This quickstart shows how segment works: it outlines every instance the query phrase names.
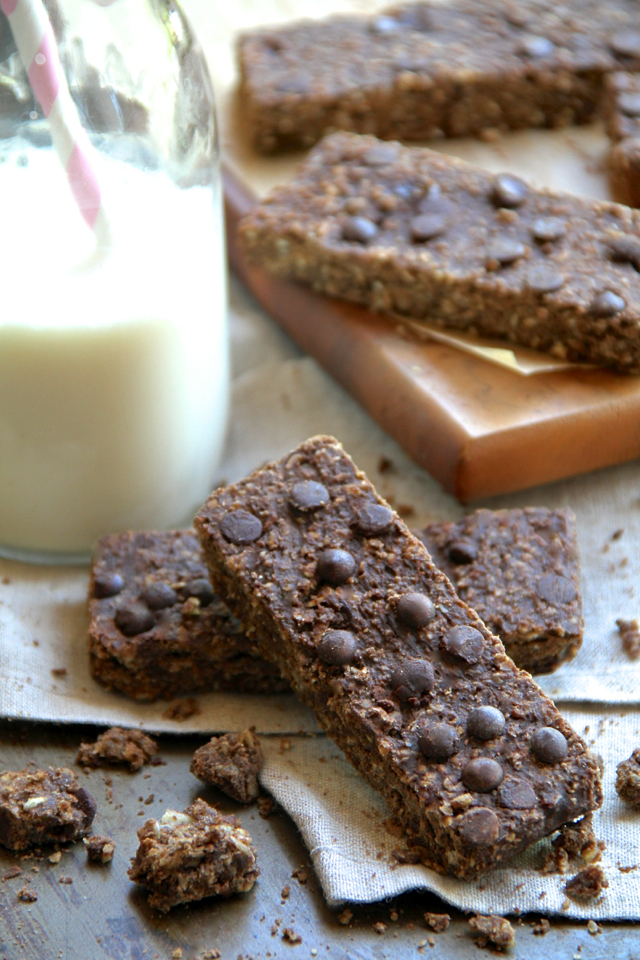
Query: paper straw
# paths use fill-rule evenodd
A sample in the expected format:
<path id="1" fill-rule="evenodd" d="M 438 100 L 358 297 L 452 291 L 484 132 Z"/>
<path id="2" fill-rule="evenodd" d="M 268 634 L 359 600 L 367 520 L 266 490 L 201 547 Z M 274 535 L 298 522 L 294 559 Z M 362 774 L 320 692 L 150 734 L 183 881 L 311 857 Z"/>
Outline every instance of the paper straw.
<path id="1" fill-rule="evenodd" d="M 52 27 L 46 10 L 41 0 L 0 0 L 0 7 L 8 19 L 18 51 L 33 91 L 49 123 L 54 147 L 65 170 L 71 190 L 83 219 L 93 231 L 99 246 L 109 246 L 109 225 L 104 211 L 99 183 L 95 173 L 95 151 L 80 120 L 66 81 Z"/>

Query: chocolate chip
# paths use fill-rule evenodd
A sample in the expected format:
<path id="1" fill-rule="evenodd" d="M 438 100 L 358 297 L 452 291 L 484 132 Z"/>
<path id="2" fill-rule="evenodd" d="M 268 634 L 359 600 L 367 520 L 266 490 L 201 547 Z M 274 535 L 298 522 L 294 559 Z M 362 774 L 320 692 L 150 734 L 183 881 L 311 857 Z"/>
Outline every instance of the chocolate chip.
<path id="1" fill-rule="evenodd" d="M 417 630 L 425 626 L 434 619 L 436 613 L 434 604 L 426 595 L 418 593 L 407 593 L 401 597 L 397 602 L 396 609 L 397 617 L 401 624 L 413 630 Z"/>
<path id="2" fill-rule="evenodd" d="M 95 575 L 93 583 L 93 596 L 100 599 L 114 596 L 121 592 L 124 587 L 124 579 L 119 573 L 113 572 L 102 572 Z"/>
<path id="3" fill-rule="evenodd" d="M 141 593 L 141 599 L 153 610 L 158 610 L 169 607 L 178 602 L 178 596 L 171 586 L 165 583 L 157 582 L 148 585 Z"/>
<path id="4" fill-rule="evenodd" d="M 494 203 L 498 206 L 512 208 L 520 206 L 526 200 L 528 193 L 528 187 L 521 179 L 507 174 L 501 174 L 496 177 L 493 185 L 492 198 Z"/>
<path id="5" fill-rule="evenodd" d="M 472 791 L 484 793 L 492 790 L 499 786 L 503 779 L 504 773 L 502 766 L 495 760 L 488 757 L 478 757 L 469 761 L 462 770 L 462 779 L 466 787 Z"/>
<path id="6" fill-rule="evenodd" d="M 335 586 L 345 583 L 355 572 L 357 565 L 353 556 L 346 550 L 330 548 L 325 550 L 319 555 L 316 566 L 316 574 L 318 579 Z"/>
<path id="7" fill-rule="evenodd" d="M 391 163 L 397 159 L 398 155 L 398 148 L 392 144 L 384 144 L 380 143 L 373 146 L 367 150 L 362 159 L 369 166 L 382 166 Z"/>
<path id="8" fill-rule="evenodd" d="M 136 604 L 127 607 L 123 607 L 116 611 L 114 621 L 120 632 L 127 636 L 134 636 L 151 630 L 155 624 L 155 618 L 153 614 L 147 607 L 140 604 Z"/>
<path id="9" fill-rule="evenodd" d="M 522 38 L 519 45 L 519 49 L 522 54 L 531 58 L 541 58 L 550 56 L 555 51 L 555 47 L 554 43 L 545 37 L 534 35 Z"/>
<path id="10" fill-rule="evenodd" d="M 486 808 L 474 808 L 462 816 L 459 821 L 458 832 L 461 838 L 470 846 L 485 846 L 494 843 L 498 838 L 500 830 L 500 822 L 498 817 L 493 811 Z"/>
<path id="11" fill-rule="evenodd" d="M 377 236 L 378 229 L 375 223 L 366 217 L 358 216 L 354 216 L 348 218 L 343 225 L 342 230 L 342 238 L 350 242 L 355 242 L 363 244 L 367 244 Z"/>
<path id="12" fill-rule="evenodd" d="M 540 218 L 535 221 L 531 228 L 531 233 L 535 240 L 541 243 L 554 242 L 560 239 L 566 235 L 566 223 L 560 219 L 551 217 L 549 218 Z"/>
<path id="13" fill-rule="evenodd" d="M 261 536 L 263 528 L 259 519 L 252 514 L 242 509 L 238 509 L 230 512 L 224 515 L 220 523 L 220 529 L 226 540 L 237 545 L 246 545 L 253 542 Z"/>
<path id="14" fill-rule="evenodd" d="M 373 537 L 386 531 L 393 521 L 393 510 L 380 504 L 372 503 L 366 505 L 358 511 L 355 524 L 359 532 L 366 537 Z"/>
<path id="15" fill-rule="evenodd" d="M 564 276 L 551 266 L 542 264 L 532 266 L 528 271 L 526 278 L 526 282 L 529 288 L 537 293 L 549 293 L 557 290 L 564 285 L 565 280 Z"/>
<path id="16" fill-rule="evenodd" d="M 496 261 L 500 264 L 505 265 L 512 263 L 521 258 L 525 255 L 526 249 L 524 245 L 516 240 L 504 239 L 492 243 L 487 252 L 487 260 L 492 260 Z"/>
<path id="17" fill-rule="evenodd" d="M 625 31 L 614 35 L 609 41 L 609 46 L 614 53 L 619 56 L 631 58 L 636 58 L 640 57 L 640 34 L 632 31 Z"/>
<path id="18" fill-rule="evenodd" d="M 564 760 L 568 753 L 568 746 L 567 741 L 563 734 L 555 728 L 549 727 L 543 727 L 534 731 L 530 743 L 531 749 L 537 759 L 544 763 L 553 764 Z"/>
<path id="19" fill-rule="evenodd" d="M 590 306 L 590 311 L 593 315 L 601 317 L 607 317 L 612 316 L 621 311 L 626 307 L 626 303 L 624 299 L 611 290 L 604 290 L 595 297 Z"/>
<path id="20" fill-rule="evenodd" d="M 626 235 L 622 235 L 612 238 L 609 242 L 609 256 L 612 261 L 631 265 L 638 271 L 640 271 L 640 239 Z"/>
<path id="21" fill-rule="evenodd" d="M 339 630 L 328 630 L 322 637 L 317 647 L 317 655 L 324 663 L 333 666 L 343 666 L 352 662 L 357 650 L 357 641 L 353 634 L 347 631 Z"/>
<path id="22" fill-rule="evenodd" d="M 620 111 L 627 116 L 632 117 L 640 117 L 640 93 L 621 93 L 617 99 L 617 105 Z"/>
<path id="23" fill-rule="evenodd" d="M 295 508 L 302 512 L 307 512 L 314 511 L 329 504 L 330 497 L 328 491 L 325 486 L 320 483 L 313 481 L 302 481 L 294 484 L 290 494 L 290 501 Z"/>
<path id="24" fill-rule="evenodd" d="M 467 721 L 467 730 L 470 736 L 483 740 L 489 740 L 501 736 L 505 728 L 505 718 L 501 711 L 489 705 L 483 705 L 473 710 L 470 714 Z"/>
<path id="25" fill-rule="evenodd" d="M 205 607 L 213 601 L 215 594 L 212 586 L 210 582 L 203 578 L 199 578 L 187 583 L 183 591 L 187 597 L 194 597 L 198 599 L 202 607 Z"/>
<path id="26" fill-rule="evenodd" d="M 537 586 L 537 591 L 539 596 L 550 604 L 557 605 L 569 603 L 573 601 L 577 595 L 577 591 L 575 586 L 571 580 L 562 576 L 550 573 L 541 578 Z"/>
<path id="27" fill-rule="evenodd" d="M 513 777 L 508 777 L 501 785 L 498 792 L 498 799 L 501 806 L 510 809 L 532 809 L 536 804 L 536 795 L 532 787 L 527 781 Z"/>
<path id="28" fill-rule="evenodd" d="M 393 694 L 399 699 L 404 701 L 428 692 L 432 689 L 435 677 L 433 667 L 429 661 L 417 659 L 413 659 L 404 662 L 392 672 L 390 683 Z"/>
<path id="29" fill-rule="evenodd" d="M 476 546 L 472 541 L 465 539 L 461 539 L 455 541 L 448 546 L 447 551 L 448 558 L 455 564 L 469 564 L 476 560 L 477 556 L 477 550 Z"/>
<path id="30" fill-rule="evenodd" d="M 465 661 L 470 664 L 476 664 L 480 659 L 484 643 L 484 639 L 480 631 L 470 626 L 462 625 L 449 628 L 443 639 L 443 645 L 446 651 L 452 655 Z"/>
<path id="31" fill-rule="evenodd" d="M 458 740 L 455 728 L 445 723 L 430 723 L 424 725 L 418 737 L 418 747 L 423 756 L 430 759 L 445 759 L 455 754 L 458 747 Z"/>
<path id="32" fill-rule="evenodd" d="M 412 240 L 418 243 L 426 241 L 442 234 L 446 228 L 446 219 L 441 213 L 424 213 L 413 218 L 410 223 L 410 232 Z"/>

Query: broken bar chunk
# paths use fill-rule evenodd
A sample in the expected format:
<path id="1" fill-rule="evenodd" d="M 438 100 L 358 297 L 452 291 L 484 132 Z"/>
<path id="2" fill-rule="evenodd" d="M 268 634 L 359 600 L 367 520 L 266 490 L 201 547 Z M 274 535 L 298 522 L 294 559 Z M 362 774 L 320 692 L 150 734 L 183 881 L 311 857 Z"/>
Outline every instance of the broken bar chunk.
<path id="1" fill-rule="evenodd" d="M 244 480 L 212 494 L 195 521 L 214 583 L 264 656 L 273 656 L 299 696 L 313 708 L 320 722 L 364 778 L 383 795 L 391 811 L 424 849 L 426 859 L 436 868 L 462 878 L 473 878 L 602 803 L 599 768 L 584 743 L 526 673 L 518 670 L 476 614 L 458 598 L 446 577 L 434 566 L 426 550 L 331 437 L 316 437 Z M 326 550 L 341 550 L 353 560 L 331 584 L 320 575 Z"/>
<path id="2" fill-rule="evenodd" d="M 136 771 L 146 764 L 150 763 L 158 752 L 157 742 L 140 730 L 117 727 L 112 727 L 98 736 L 94 743 L 82 742 L 76 756 L 76 762 L 80 765 L 87 767 L 98 767 L 106 765 L 127 765 L 131 771 Z"/>
<path id="3" fill-rule="evenodd" d="M 79 783 L 71 769 L 50 767 L 45 770 L 10 772 L 0 773 L 0 844 L 12 850 L 19 851 L 38 845 L 59 842 L 74 842 L 84 837 L 91 827 L 96 811 L 95 801 Z"/>
<path id="4" fill-rule="evenodd" d="M 201 800 L 197 800 L 183 812 L 167 811 L 160 821 L 149 819 L 138 832 L 140 844 L 128 872 L 129 879 L 144 886 L 150 891 L 149 904 L 164 913 L 175 905 L 214 896 L 226 896 L 250 890 L 259 874 L 253 841 L 235 816 L 222 816 L 217 810 Z"/>
<path id="5" fill-rule="evenodd" d="M 484 336 L 502 338 L 573 361 L 585 361 L 629 372 L 640 372 L 640 213 L 622 205 L 536 190 L 509 174 L 492 174 L 425 148 L 408 148 L 353 134 L 334 134 L 315 148 L 288 185 L 275 189 L 240 222 L 240 239 L 247 256 L 273 273 L 308 283 L 327 295 L 361 303 L 375 310 L 395 313 Z"/>
<path id="6" fill-rule="evenodd" d="M 385 139 L 421 140 L 473 134 L 492 135 L 504 130 L 534 127 L 559 127 L 591 121 L 600 102 L 603 77 L 610 70 L 640 68 L 640 41 L 636 7 L 631 0 L 574 0 L 560 4 L 538 0 L 494 0 L 490 3 L 454 0 L 445 4 L 410 3 L 370 16 L 341 16 L 264 29 L 241 36 L 239 44 L 242 101 L 255 147 L 263 152 L 310 146 L 325 134 L 338 129 L 375 134 Z"/>
<path id="7" fill-rule="evenodd" d="M 553 510 L 532 508 L 493 511 L 483 509 L 457 522 L 431 524 L 417 534 L 427 547 L 435 563 L 450 579 L 459 597 L 472 607 L 484 622 L 502 641 L 508 654 L 519 667 L 533 673 L 547 673 L 575 655 L 581 646 L 584 629 L 580 589 L 579 566 L 574 514 L 568 509 Z"/>
<path id="8" fill-rule="evenodd" d="M 199 690 L 228 690 L 275 693 L 287 688 L 276 669 L 253 652 L 237 621 L 213 592 L 194 531 L 128 533 L 103 537 L 99 542 L 92 566 L 89 609 L 91 621 L 89 632 L 90 664 L 93 677 L 108 688 L 118 690 L 137 700 L 171 699 Z"/>
<path id="9" fill-rule="evenodd" d="M 241 803 L 250 803 L 257 799 L 259 793 L 258 776 L 264 761 L 259 739 L 253 727 L 239 734 L 231 733 L 212 738 L 209 742 L 195 751 L 190 768 L 192 774 L 204 782 L 212 784 L 231 797 Z"/>
<path id="10" fill-rule="evenodd" d="M 607 77 L 604 90 L 604 110 L 606 131 L 613 144 L 608 156 L 609 179 L 612 193 L 617 201 L 633 207 L 640 207 L 640 77 L 628 72 L 615 72 Z"/>
<path id="11" fill-rule="evenodd" d="M 636 748 L 628 759 L 618 764 L 617 768 L 615 786 L 616 791 L 622 800 L 636 810 L 640 810 L 640 748 Z"/>

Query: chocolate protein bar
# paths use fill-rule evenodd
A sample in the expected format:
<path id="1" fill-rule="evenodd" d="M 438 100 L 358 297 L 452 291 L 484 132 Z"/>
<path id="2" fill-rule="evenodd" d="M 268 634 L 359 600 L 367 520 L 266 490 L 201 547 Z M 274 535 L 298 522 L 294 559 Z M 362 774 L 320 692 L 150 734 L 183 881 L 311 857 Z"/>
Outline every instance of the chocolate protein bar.
<path id="1" fill-rule="evenodd" d="M 213 493 L 195 520 L 213 582 L 262 655 L 272 657 L 300 697 L 313 708 L 321 724 L 367 781 L 383 795 L 389 808 L 422 848 L 426 863 L 461 878 L 473 878 L 602 803 L 599 767 L 585 745 L 527 673 L 519 670 L 475 613 L 457 596 L 447 578 L 434 566 L 423 544 L 416 539 L 332 438 L 316 437 L 239 483 Z"/>
<path id="2" fill-rule="evenodd" d="M 212 589 L 197 538 L 192 530 L 179 531 L 127 533 L 103 537 L 98 543 L 92 566 L 89 607 L 90 618 L 89 643 L 91 672 L 95 679 L 107 688 L 120 691 L 137 700 L 171 699 L 191 692 L 222 690 L 274 693 L 288 688 L 276 668 L 255 654 L 238 623 Z"/>
<path id="3" fill-rule="evenodd" d="M 604 75 L 615 69 L 640 69 L 640 37 L 637 4 L 632 0 L 574 0 L 557 3 L 547 0 L 454 0 L 445 4 L 418 3 L 400 6 L 372 16 L 341 16 L 260 30 L 240 37 L 239 46 L 242 103 L 255 147 L 262 152 L 309 146 L 335 129 L 374 134 L 384 139 L 420 140 L 477 134 L 489 137 L 502 130 L 537 127 L 559 127 L 591 121 L 599 105 Z"/>
<path id="4" fill-rule="evenodd" d="M 535 674 L 548 673 L 576 654 L 582 643 L 584 628 L 580 588 L 579 565 L 574 514 L 567 509 L 526 508 L 494 511 L 483 509 L 457 522 L 431 524 L 417 534 L 429 551 L 435 564 L 446 573 L 459 597 L 472 607 L 490 630 L 502 640 L 507 653 L 519 667 Z"/>
<path id="5" fill-rule="evenodd" d="M 299 168 L 292 182 L 273 191 L 240 222 L 240 239 L 249 258 L 277 274 L 308 283 L 325 294 L 484 336 L 502 338 L 573 361 L 585 361 L 629 372 L 640 372 L 640 213 L 625 206 L 532 189 L 516 176 L 489 173 L 428 149 L 408 148 L 353 134 L 337 134 L 325 139 Z"/>

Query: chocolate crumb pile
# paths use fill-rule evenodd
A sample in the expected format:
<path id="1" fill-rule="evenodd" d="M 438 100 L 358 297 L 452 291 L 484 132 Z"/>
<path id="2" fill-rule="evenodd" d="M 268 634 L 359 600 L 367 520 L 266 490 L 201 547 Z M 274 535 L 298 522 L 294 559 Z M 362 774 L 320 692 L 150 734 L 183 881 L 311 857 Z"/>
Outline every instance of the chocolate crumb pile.
<path id="1" fill-rule="evenodd" d="M 139 730 L 134 729 L 130 730 L 119 727 L 112 727 L 99 736 L 95 743 L 81 743 L 76 758 L 77 763 L 86 767 L 98 767 L 106 765 L 128 765 L 131 771 L 136 771 L 146 764 L 151 762 L 153 758 L 158 752 L 158 747 L 154 740 Z"/>
<path id="2" fill-rule="evenodd" d="M 586 901 L 596 899 L 609 885 L 602 868 L 596 865 L 592 865 L 581 871 L 574 877 L 565 884 L 565 891 L 570 898 L 579 901 Z"/>

